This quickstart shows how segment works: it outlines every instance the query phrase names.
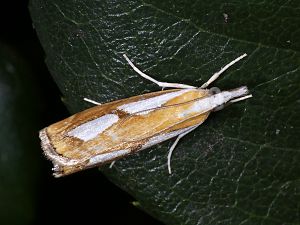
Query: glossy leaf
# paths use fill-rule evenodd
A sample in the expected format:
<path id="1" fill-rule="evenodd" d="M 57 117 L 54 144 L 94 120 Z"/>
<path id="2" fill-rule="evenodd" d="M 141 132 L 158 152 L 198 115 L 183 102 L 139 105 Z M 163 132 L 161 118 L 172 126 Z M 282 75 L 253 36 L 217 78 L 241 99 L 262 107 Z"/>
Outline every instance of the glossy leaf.
<path id="1" fill-rule="evenodd" d="M 139 77 L 126 63 L 122 56 L 123 52 L 127 54 L 139 68 L 161 81 L 186 83 L 199 86 L 224 65 L 245 52 L 248 53 L 248 57 L 234 66 L 214 84 L 222 89 L 228 89 L 246 85 L 250 88 L 254 98 L 233 105 L 217 113 L 213 113 L 203 125 L 182 140 L 174 153 L 172 161 L 173 174 L 168 176 L 166 162 L 167 153 L 172 141 L 164 143 L 117 162 L 113 169 L 103 168 L 103 172 L 115 183 L 135 197 L 144 210 L 167 224 L 299 224 L 300 198 L 299 192 L 300 164 L 299 118 L 300 74 L 299 40 L 300 6 L 299 1 L 229 1 L 225 3 L 218 0 L 198 1 L 76 1 L 69 2 L 32 0 L 30 8 L 35 27 L 46 53 L 46 62 L 63 95 L 65 101 L 72 114 L 92 106 L 82 101 L 84 96 L 100 102 L 106 102 L 160 89 L 156 85 Z"/>

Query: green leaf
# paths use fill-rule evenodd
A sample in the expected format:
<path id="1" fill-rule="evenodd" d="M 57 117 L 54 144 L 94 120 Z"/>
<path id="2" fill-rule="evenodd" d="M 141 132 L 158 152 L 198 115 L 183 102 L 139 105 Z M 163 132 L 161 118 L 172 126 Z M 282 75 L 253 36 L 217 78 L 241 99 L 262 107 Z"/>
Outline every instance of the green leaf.
<path id="1" fill-rule="evenodd" d="M 21 57 L 13 50 L 1 43 L 0 44 L 0 144 L 1 142 L 0 152 L 0 224 L 8 224 L 12 225 L 19 224 L 32 224 L 35 218 L 36 208 L 37 178 L 39 174 L 38 168 L 39 157 L 37 153 L 37 141 L 38 141 L 36 129 L 37 122 L 35 113 L 36 111 L 36 103 L 33 96 L 33 85 L 27 65 Z"/>
<path id="2" fill-rule="evenodd" d="M 103 172 L 115 183 L 137 199 L 140 207 L 167 224 L 299 224 L 300 218 L 300 135 L 299 131 L 300 91 L 300 38 L 300 1 L 245 1 L 239 0 L 222 2 L 217 0 L 203 1 L 75 1 L 69 2 L 56 0 L 50 1 L 32 0 L 30 8 L 35 27 L 46 53 L 46 62 L 64 97 L 66 103 L 73 114 L 92 105 L 82 101 L 84 96 L 100 102 L 106 102 L 160 89 L 156 85 L 138 76 L 128 65 L 122 56 L 125 52 L 139 68 L 161 81 L 185 83 L 199 86 L 223 66 L 243 53 L 248 53 L 248 57 L 234 66 L 214 84 L 222 89 L 230 89 L 245 85 L 250 88 L 253 98 L 233 105 L 219 112 L 212 114 L 207 121 L 194 132 L 183 138 L 177 147 L 172 159 L 173 174 L 168 176 L 166 162 L 167 154 L 172 141 L 161 144 L 117 162 L 113 169 L 103 168 Z"/>

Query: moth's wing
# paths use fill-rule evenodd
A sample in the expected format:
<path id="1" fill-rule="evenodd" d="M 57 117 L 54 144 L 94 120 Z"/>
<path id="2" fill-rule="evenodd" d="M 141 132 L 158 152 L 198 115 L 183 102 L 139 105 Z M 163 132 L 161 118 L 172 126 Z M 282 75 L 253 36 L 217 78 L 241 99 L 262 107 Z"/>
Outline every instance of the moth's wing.
<path id="1" fill-rule="evenodd" d="M 70 173 L 80 169 L 73 169 L 77 165 L 89 164 L 90 165 L 105 161 L 108 162 L 125 155 L 163 141 L 184 132 L 184 129 L 200 123 L 205 120 L 208 114 L 196 118 L 184 119 L 178 120 L 176 114 L 188 107 L 188 104 L 177 104 L 207 95 L 208 91 L 182 90 L 171 90 L 156 92 L 129 98 L 97 106 L 74 115 L 50 126 L 41 131 L 40 136 L 42 140 L 42 146 L 47 157 L 51 159 L 55 165 L 59 165 L 61 171 L 61 166 L 68 167 Z M 167 100 L 158 108 L 151 108 L 152 105 L 161 105 L 156 101 L 161 101 L 162 99 Z M 96 161 L 95 156 L 99 156 Z"/>

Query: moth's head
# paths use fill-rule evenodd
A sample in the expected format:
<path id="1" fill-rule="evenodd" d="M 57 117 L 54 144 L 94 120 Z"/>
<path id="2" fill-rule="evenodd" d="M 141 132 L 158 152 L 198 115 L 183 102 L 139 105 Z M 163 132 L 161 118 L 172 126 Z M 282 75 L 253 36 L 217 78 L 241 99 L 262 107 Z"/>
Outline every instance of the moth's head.
<path id="1" fill-rule="evenodd" d="M 236 88 L 231 90 L 225 91 L 222 92 L 218 87 L 213 87 L 209 89 L 209 94 L 212 95 L 222 95 L 222 93 L 226 94 L 227 98 L 228 99 L 224 101 L 224 103 L 214 108 L 213 111 L 217 111 L 221 110 L 226 106 L 235 102 L 236 102 L 252 97 L 251 93 L 249 96 L 249 91 L 247 87 L 245 86 L 241 86 L 243 87 Z"/>

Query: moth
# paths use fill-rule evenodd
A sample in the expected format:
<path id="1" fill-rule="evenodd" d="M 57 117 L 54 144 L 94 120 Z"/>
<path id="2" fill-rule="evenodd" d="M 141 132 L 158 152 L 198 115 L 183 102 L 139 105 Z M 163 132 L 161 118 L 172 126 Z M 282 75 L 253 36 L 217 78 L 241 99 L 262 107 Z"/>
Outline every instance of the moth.
<path id="1" fill-rule="evenodd" d="M 180 139 L 195 129 L 203 123 L 211 112 L 222 109 L 226 105 L 252 97 L 247 87 L 245 86 L 226 91 L 220 91 L 220 89 L 214 87 L 209 89 L 207 87 L 214 81 L 226 70 L 231 66 L 246 56 L 245 53 L 225 66 L 200 87 L 196 87 L 184 84 L 161 82 L 154 79 L 137 68 L 125 54 L 123 56 L 128 63 L 139 75 L 163 88 L 173 88 L 132 97 L 103 104 L 97 102 L 86 98 L 84 100 L 97 105 L 95 106 L 49 126 L 41 130 L 39 134 L 42 148 L 46 157 L 52 161 L 53 165 L 53 176 L 58 177 L 70 174 L 89 168 L 102 165 L 108 163 L 112 163 L 121 158 L 152 146 L 172 138 L 177 137 L 170 149 L 167 158 L 168 172 L 171 173 L 171 156 L 174 149 Z"/>

